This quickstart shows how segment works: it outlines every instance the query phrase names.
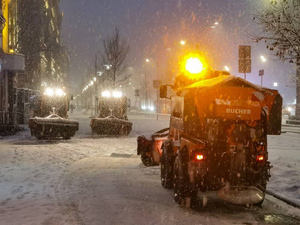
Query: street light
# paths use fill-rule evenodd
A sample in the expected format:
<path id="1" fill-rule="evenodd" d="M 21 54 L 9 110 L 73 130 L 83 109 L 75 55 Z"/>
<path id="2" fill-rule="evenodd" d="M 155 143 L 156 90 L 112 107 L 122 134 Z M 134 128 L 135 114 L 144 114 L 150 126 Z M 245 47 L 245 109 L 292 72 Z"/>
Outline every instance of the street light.
<path id="1" fill-rule="evenodd" d="M 278 87 L 278 83 L 276 82 L 274 82 L 273 85 L 274 87 Z"/>
<path id="2" fill-rule="evenodd" d="M 261 76 L 261 86 L 263 86 L 263 82 L 264 70 L 260 70 L 259 72 L 259 76 Z M 267 60 L 265 56 L 261 55 L 260 58 L 263 63 L 265 63 Z"/>
<path id="3" fill-rule="evenodd" d="M 228 66 L 226 64 L 224 67 L 225 71 L 229 71 L 230 70 Z"/>
<path id="4" fill-rule="evenodd" d="M 264 56 L 260 56 L 260 58 L 262 62 L 266 62 L 266 58 Z"/>
<path id="5" fill-rule="evenodd" d="M 148 58 L 144 61 L 149 62 L 150 62 L 150 60 Z"/>
<path id="6" fill-rule="evenodd" d="M 181 45 L 185 45 L 186 43 L 186 41 L 185 40 L 181 40 L 180 43 Z"/>

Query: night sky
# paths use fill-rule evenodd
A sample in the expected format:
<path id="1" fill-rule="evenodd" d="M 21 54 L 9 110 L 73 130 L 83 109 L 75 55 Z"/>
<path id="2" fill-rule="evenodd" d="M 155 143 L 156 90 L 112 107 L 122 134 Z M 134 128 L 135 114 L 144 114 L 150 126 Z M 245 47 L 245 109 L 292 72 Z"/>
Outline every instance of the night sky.
<path id="1" fill-rule="evenodd" d="M 260 78 L 257 73 L 261 69 L 265 69 L 264 86 L 272 88 L 274 81 L 279 83 L 279 89 L 283 96 L 286 103 L 294 102 L 295 90 L 291 79 L 294 72 L 292 64 L 277 62 L 263 44 L 256 44 L 251 41 L 251 34 L 258 31 L 256 25 L 253 21 L 253 15 L 265 7 L 267 0 L 137 0 L 61 0 L 61 9 L 64 13 L 62 31 L 62 41 L 68 46 L 71 62 L 71 80 L 74 85 L 79 84 L 87 69 L 93 66 L 95 54 L 102 54 L 102 40 L 112 34 L 115 26 L 119 26 L 121 34 L 129 43 L 131 49 L 127 64 L 137 71 L 141 71 L 146 57 L 159 62 L 164 69 L 166 49 L 171 49 L 175 51 L 179 48 L 178 43 L 182 38 L 188 42 L 186 48 L 196 48 L 206 53 L 211 65 L 215 70 L 222 70 L 225 65 L 229 66 L 231 74 L 243 77 L 243 74 L 238 74 L 238 45 L 252 45 L 252 73 L 247 75 L 247 80 L 260 85 Z M 260 60 L 260 55 L 266 56 L 269 60 L 264 64 Z M 214 30 L 209 27 L 216 22 L 220 23 Z M 153 66 L 151 74 L 155 74 L 155 66 Z"/>

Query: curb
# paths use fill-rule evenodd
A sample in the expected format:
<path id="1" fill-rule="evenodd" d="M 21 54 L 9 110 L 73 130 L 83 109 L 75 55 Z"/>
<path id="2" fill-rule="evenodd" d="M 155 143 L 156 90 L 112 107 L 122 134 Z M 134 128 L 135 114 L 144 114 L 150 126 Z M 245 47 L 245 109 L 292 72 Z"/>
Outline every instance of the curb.
<path id="1" fill-rule="evenodd" d="M 129 110 L 128 115 L 132 114 L 130 115 L 144 115 L 150 116 L 154 116 L 158 115 L 154 112 L 140 111 L 130 111 Z M 159 113 L 158 116 L 170 116 L 170 114 L 167 114 Z"/>
<path id="2" fill-rule="evenodd" d="M 282 124 L 282 127 L 296 127 L 300 128 L 300 125 L 286 124 Z"/>
<path id="3" fill-rule="evenodd" d="M 270 190 L 266 190 L 266 193 L 286 203 L 294 207 L 300 208 L 300 203 L 298 203 L 294 202 L 287 198 L 275 192 Z"/>

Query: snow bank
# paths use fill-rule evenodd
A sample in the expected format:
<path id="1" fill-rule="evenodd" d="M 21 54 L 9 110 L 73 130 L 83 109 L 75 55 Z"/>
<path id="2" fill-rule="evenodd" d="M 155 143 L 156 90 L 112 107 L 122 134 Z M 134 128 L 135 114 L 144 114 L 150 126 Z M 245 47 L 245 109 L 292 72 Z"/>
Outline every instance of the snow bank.
<path id="1" fill-rule="evenodd" d="M 300 134 L 294 133 L 284 133 L 279 136 L 269 136 L 268 150 L 269 152 L 269 160 L 273 166 L 271 170 L 271 176 L 270 181 L 267 186 L 267 189 L 276 194 L 300 206 L 300 147 L 299 142 Z"/>

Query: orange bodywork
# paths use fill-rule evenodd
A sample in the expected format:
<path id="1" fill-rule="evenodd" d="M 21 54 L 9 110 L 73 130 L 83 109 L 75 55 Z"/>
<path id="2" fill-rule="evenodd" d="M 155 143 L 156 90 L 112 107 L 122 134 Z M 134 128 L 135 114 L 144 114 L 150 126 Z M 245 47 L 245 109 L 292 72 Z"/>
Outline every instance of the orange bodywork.
<path id="1" fill-rule="evenodd" d="M 228 128 L 226 137 L 228 137 L 226 150 L 230 151 L 238 147 L 238 143 L 234 142 L 233 132 L 236 128 L 235 122 L 245 124 L 249 127 L 255 127 L 262 119 L 262 108 L 265 113 L 268 123 L 273 106 L 276 101 L 276 97 L 280 96 L 278 91 L 260 87 L 249 82 L 241 78 L 230 75 L 221 75 L 208 79 L 204 79 L 194 83 L 187 85 L 190 82 L 183 82 L 175 83 L 173 88 L 177 95 L 171 98 L 172 105 L 170 127 L 169 133 L 168 137 L 162 138 L 155 138 L 153 149 L 157 156 L 161 156 L 163 141 L 167 139 L 174 141 L 173 149 L 175 154 L 179 150 L 185 147 L 191 150 L 200 150 L 205 148 L 204 139 L 200 138 L 204 135 L 208 135 L 206 128 L 209 120 L 224 121 L 232 121 L 232 125 Z M 277 135 L 281 133 L 281 126 L 272 133 Z M 197 121 L 191 122 L 191 117 L 197 117 Z M 192 109 L 191 105 L 195 108 L 196 112 L 190 112 Z M 158 158 L 154 156 L 156 162 L 160 162 Z M 266 149 L 260 149 L 263 151 Z M 193 123 L 193 125 L 188 124 Z"/>

